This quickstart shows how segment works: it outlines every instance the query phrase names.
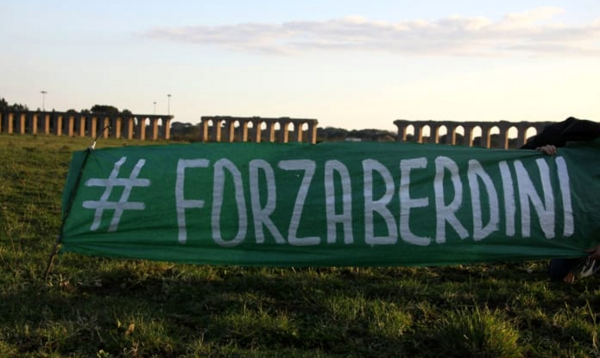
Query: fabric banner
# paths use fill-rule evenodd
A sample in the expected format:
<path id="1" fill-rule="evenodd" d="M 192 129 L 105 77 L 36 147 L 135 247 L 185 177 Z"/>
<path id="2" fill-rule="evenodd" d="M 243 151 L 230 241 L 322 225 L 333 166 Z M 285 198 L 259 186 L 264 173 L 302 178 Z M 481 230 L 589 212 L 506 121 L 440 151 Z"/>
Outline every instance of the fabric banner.
<path id="1" fill-rule="evenodd" d="M 103 256 L 204 264 L 259 266 L 383 266 L 433 265 L 583 256 L 585 249 L 600 242 L 600 142 L 580 143 L 559 149 L 558 155 L 550 156 L 531 150 L 503 150 L 409 143 L 336 142 L 319 144 L 237 143 L 209 143 L 113 148 L 75 152 L 63 194 L 63 225 L 61 231 L 61 251 Z"/>

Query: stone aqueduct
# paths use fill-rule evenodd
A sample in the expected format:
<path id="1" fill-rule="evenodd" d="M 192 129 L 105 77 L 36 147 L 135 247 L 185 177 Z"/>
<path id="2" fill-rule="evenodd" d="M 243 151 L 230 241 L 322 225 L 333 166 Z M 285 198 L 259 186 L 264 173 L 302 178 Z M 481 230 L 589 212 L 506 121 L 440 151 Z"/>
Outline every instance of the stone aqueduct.
<path id="1" fill-rule="evenodd" d="M 281 142 L 286 143 L 290 141 L 290 128 L 292 135 L 291 141 L 298 142 L 303 142 L 316 143 L 317 139 L 317 129 L 318 121 L 314 119 L 294 119 L 286 117 L 278 118 L 243 117 L 211 116 L 201 117 L 200 126 L 200 140 L 204 142 L 213 141 L 222 142 L 245 141 L 258 142 L 264 141 L 273 142 Z"/>
<path id="2" fill-rule="evenodd" d="M 64 112 L 30 112 L 0 112 L 0 133 L 15 134 L 51 134 L 59 136 L 78 136 L 95 138 L 99 136 L 106 138 L 116 138 L 145 140 L 170 139 L 170 122 L 174 116 L 156 115 L 132 115 L 127 117 L 105 114 L 74 113 Z"/>
<path id="3" fill-rule="evenodd" d="M 49 134 L 69 136 L 78 136 L 148 140 L 170 139 L 170 126 L 173 116 L 165 115 L 133 115 L 125 117 L 111 115 L 57 112 L 33 112 L 0 112 L 0 133 L 15 134 Z M 530 136 L 540 132 L 549 122 L 481 122 L 423 121 L 396 120 L 397 134 L 397 141 L 411 141 L 420 143 L 424 142 L 453 145 L 459 144 L 473 146 L 475 142 L 475 136 L 479 135 L 479 146 L 487 148 L 509 148 L 509 135 L 516 139 L 516 147 L 523 145 Z M 318 120 L 314 119 L 243 117 L 215 116 L 202 116 L 200 123 L 200 142 L 283 142 L 301 142 L 316 143 Z M 463 137 L 461 142 L 456 141 L 459 134 Z M 492 141 L 492 136 L 497 136 L 498 140 Z"/>
<path id="4" fill-rule="evenodd" d="M 473 147 L 476 131 L 480 131 L 480 146 L 486 148 L 491 148 L 493 147 L 507 149 L 509 148 L 509 132 L 514 129 L 513 133 L 516 138 L 516 148 L 521 147 L 529 137 L 538 133 L 551 122 L 511 122 L 507 121 L 491 122 L 474 121 L 464 122 L 440 121 L 420 121 L 396 120 L 394 123 L 398 129 L 397 136 L 397 141 L 407 141 L 410 133 L 414 142 L 422 143 L 424 139 L 424 131 L 428 129 L 429 133 L 430 143 L 446 144 L 452 145 L 461 144 Z M 462 135 L 464 139 L 463 143 L 457 143 L 457 136 L 459 130 L 463 131 Z M 442 128 L 446 130 L 444 143 L 440 142 L 442 137 L 441 132 Z M 498 135 L 499 140 L 494 144 L 491 139 L 494 134 Z"/>

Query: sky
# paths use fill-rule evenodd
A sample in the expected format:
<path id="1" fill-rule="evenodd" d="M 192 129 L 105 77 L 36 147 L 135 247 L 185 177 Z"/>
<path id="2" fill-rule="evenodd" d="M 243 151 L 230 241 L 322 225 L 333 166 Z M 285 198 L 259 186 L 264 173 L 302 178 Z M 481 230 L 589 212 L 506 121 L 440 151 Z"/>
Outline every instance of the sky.
<path id="1" fill-rule="evenodd" d="M 301 0 L 174 0 L 170 1 L 0 0 L 0 95 L 10 103 L 23 103 L 33 110 L 43 107 L 59 111 L 88 109 L 97 104 L 111 105 L 140 114 L 171 114 L 180 122 L 198 123 L 201 116 L 215 115 L 306 118 L 317 119 L 320 127 L 395 130 L 393 120 L 502 121 L 560 121 L 570 116 L 600 121 L 600 1 L 596 0 L 484 0 Z"/>

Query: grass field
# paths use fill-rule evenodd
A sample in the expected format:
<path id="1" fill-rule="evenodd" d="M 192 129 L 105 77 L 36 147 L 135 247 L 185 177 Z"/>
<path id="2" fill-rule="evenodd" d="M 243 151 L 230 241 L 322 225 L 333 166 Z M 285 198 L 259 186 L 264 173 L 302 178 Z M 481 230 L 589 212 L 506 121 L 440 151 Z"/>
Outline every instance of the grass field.
<path id="1" fill-rule="evenodd" d="M 293 269 L 196 266 L 145 261 L 105 259 L 71 254 L 59 255 L 47 281 L 42 278 L 60 225 L 60 199 L 72 152 L 90 146 L 91 139 L 44 136 L 15 136 L 2 134 L 0 138 L 0 357 L 396 357 L 599 357 L 600 351 L 597 338 L 600 302 L 598 279 L 587 279 L 572 285 L 550 283 L 545 276 L 545 262 L 531 262 L 427 268 L 345 268 Z M 99 142 L 98 147 L 149 144 L 106 139 Z"/>

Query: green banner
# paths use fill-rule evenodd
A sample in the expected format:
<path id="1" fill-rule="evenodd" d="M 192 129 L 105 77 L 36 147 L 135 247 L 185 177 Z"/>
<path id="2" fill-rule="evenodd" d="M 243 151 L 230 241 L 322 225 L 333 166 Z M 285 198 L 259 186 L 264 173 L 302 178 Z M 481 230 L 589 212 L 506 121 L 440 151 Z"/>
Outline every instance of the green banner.
<path id="1" fill-rule="evenodd" d="M 548 156 L 532 150 L 503 150 L 403 143 L 339 142 L 322 144 L 220 143 L 113 148 L 75 152 L 63 196 L 62 251 L 94 255 L 204 264 L 261 266 L 388 266 L 433 265 L 583 256 L 583 250 L 600 242 L 600 141 L 560 148 L 557 156 Z"/>

